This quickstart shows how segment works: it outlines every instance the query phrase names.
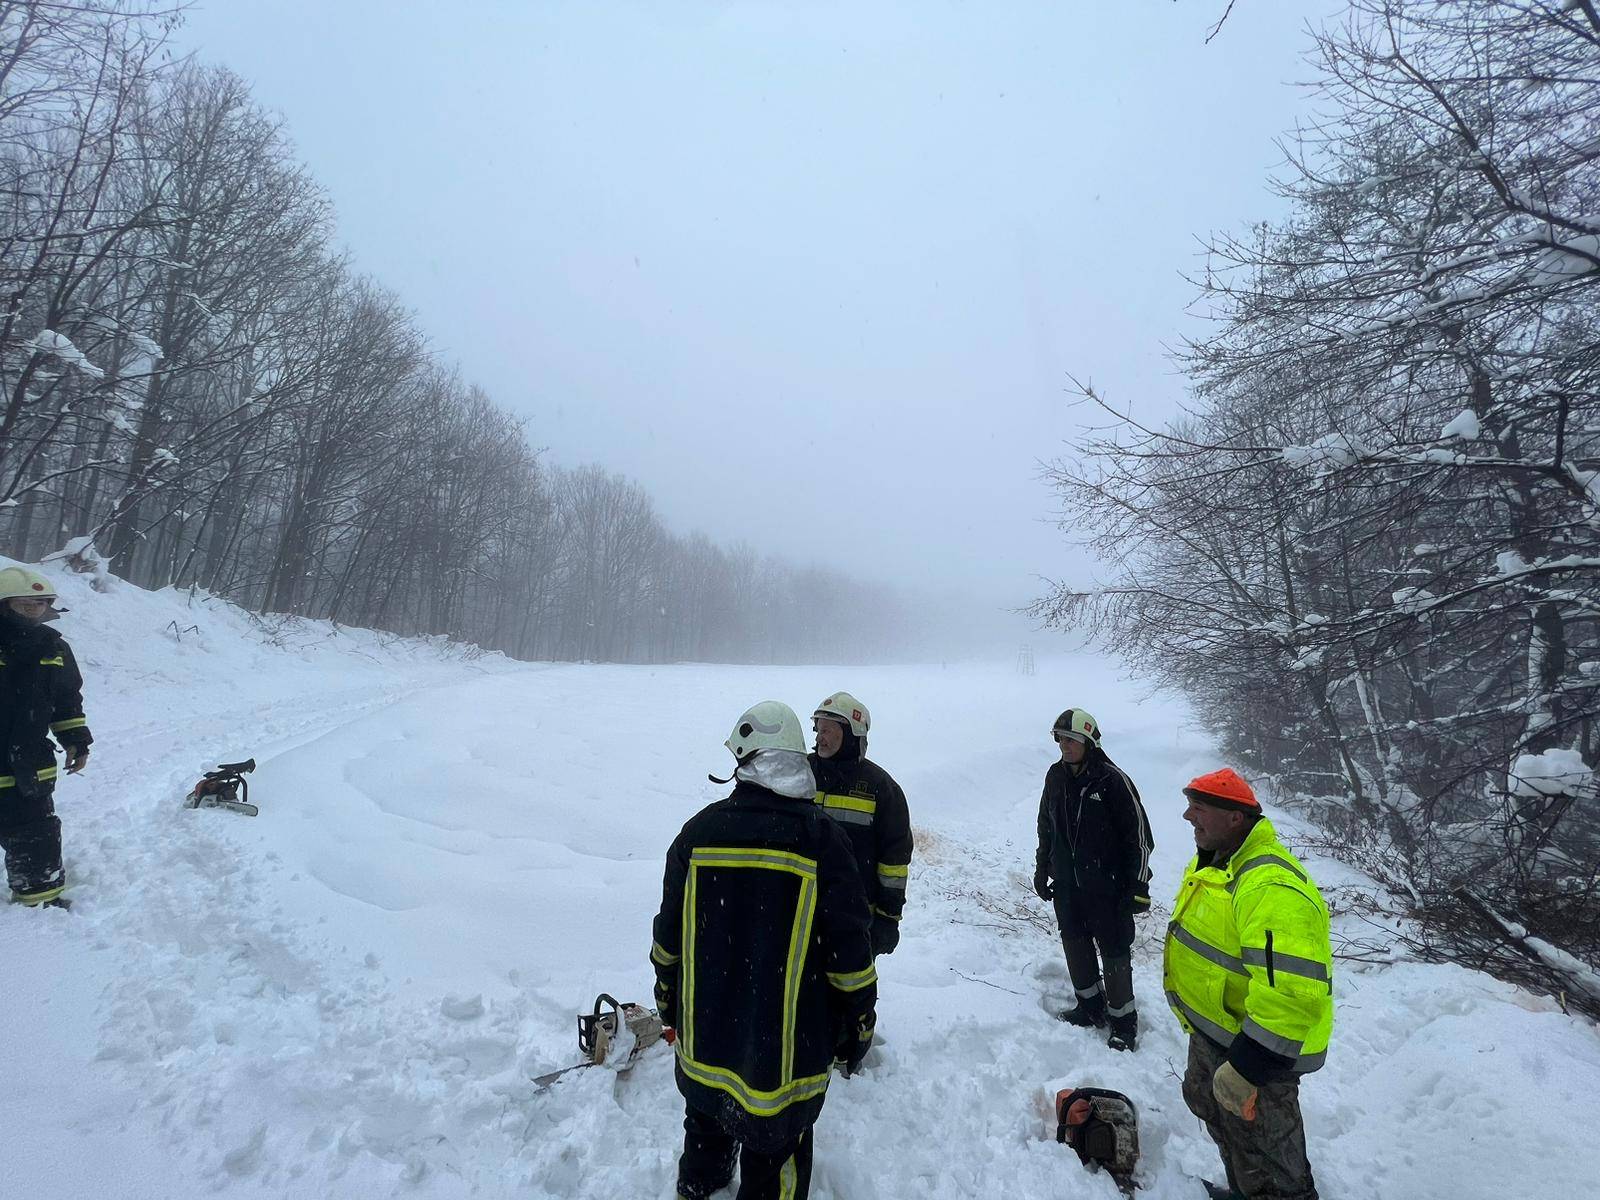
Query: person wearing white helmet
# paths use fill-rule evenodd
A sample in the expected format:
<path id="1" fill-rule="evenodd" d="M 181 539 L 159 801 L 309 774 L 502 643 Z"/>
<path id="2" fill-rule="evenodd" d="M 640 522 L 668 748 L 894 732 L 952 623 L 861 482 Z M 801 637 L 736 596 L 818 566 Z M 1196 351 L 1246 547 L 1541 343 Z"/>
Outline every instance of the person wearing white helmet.
<path id="1" fill-rule="evenodd" d="M 52 797 L 58 770 L 52 738 L 64 749 L 68 774 L 84 769 L 92 739 L 82 707 L 82 678 L 67 640 L 45 624 L 61 615 L 55 608 L 56 588 L 41 574 L 20 566 L 0 567 L 0 845 L 4 851 L 7 879 L 14 899 L 28 905 L 66 906 L 61 829 Z"/>
<path id="2" fill-rule="evenodd" d="M 740 1200 L 802 1199 L 808 1194 L 812 1157 L 812 1128 L 823 1105 L 834 1062 L 852 1072 L 871 1046 L 876 998 L 869 909 L 847 838 L 814 802 L 816 788 L 799 719 L 787 705 L 767 700 L 741 714 L 725 744 L 736 759 L 734 791 L 688 820 L 670 847 L 651 951 L 657 1008 L 665 1023 L 676 1027 L 676 1080 L 686 1108 L 677 1186 L 680 1200 L 703 1200 L 728 1186 L 738 1165 Z"/>
<path id="3" fill-rule="evenodd" d="M 873 954 L 890 954 L 898 943 L 914 844 L 905 794 L 888 772 L 865 757 L 871 716 L 863 702 L 846 692 L 834 692 L 820 703 L 812 716 L 816 747 L 809 760 L 818 782 L 817 802 L 848 834 L 873 912 Z"/>
<path id="4" fill-rule="evenodd" d="M 1150 854 L 1154 841 L 1136 786 L 1101 748 L 1101 726 L 1085 709 L 1071 708 L 1061 713 L 1051 729 L 1060 757 L 1048 770 L 1040 802 L 1034 889 L 1041 899 L 1053 901 L 1068 968 L 1077 998 L 1076 1006 L 1057 1015 L 1074 1026 L 1110 1027 L 1108 1043 L 1115 1050 L 1135 1050 L 1138 1026 L 1131 961 L 1135 916 L 1149 911 Z"/>

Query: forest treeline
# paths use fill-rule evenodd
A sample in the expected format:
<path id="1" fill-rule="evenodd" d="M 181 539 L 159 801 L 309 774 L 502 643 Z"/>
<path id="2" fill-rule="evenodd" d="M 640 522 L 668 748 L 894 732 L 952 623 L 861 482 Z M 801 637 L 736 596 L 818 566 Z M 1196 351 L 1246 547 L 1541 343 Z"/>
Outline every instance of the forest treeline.
<path id="1" fill-rule="evenodd" d="M 892 654 L 910 635 L 906 615 L 890 589 L 667 530 L 642 488 L 597 466 L 566 470 L 546 464 L 524 424 L 434 353 L 403 299 L 361 274 L 334 245 L 330 200 L 295 156 L 282 126 L 230 71 L 173 58 L 168 41 L 182 13 L 155 0 L 0 1 L 0 482 L 0 551 L 30 562 L 65 551 L 77 567 L 109 570 L 144 587 L 197 586 L 260 613 L 304 615 L 409 634 L 445 635 L 523 658 L 585 660 L 841 661 Z"/>
<path id="2" fill-rule="evenodd" d="M 1278 179 L 1289 215 L 1213 241 L 1197 288 L 1209 329 L 1178 352 L 1193 392 L 1186 418 L 1156 429 L 1085 385 L 1101 427 L 1050 469 L 1075 534 L 1089 537 L 1110 568 L 1103 589 L 1056 588 L 1036 606 L 1051 622 L 1094 627 L 1135 662 L 1177 684 L 1233 757 L 1318 818 L 1331 849 L 1387 883 L 1421 921 L 1422 948 L 1537 977 L 1600 1011 L 1600 978 L 1561 954 L 1600 959 L 1600 720 L 1600 10 L 1586 0 L 1352 0 L 1343 18 L 1314 35 L 1315 118 L 1285 142 L 1288 166 Z"/>

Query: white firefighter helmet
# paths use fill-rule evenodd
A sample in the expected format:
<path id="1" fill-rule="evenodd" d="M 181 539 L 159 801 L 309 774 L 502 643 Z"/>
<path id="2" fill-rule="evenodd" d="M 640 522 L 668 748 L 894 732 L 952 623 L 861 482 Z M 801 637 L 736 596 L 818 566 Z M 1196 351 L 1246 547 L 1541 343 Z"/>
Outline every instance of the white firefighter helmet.
<path id="1" fill-rule="evenodd" d="M 768 749 L 790 751 L 805 755 L 807 749 L 804 734 L 798 717 L 790 707 L 782 702 L 769 700 L 757 703 L 740 716 L 725 744 L 739 762 L 757 750 Z"/>
<path id="2" fill-rule="evenodd" d="M 849 693 L 841 691 L 832 694 L 822 701 L 814 712 L 813 717 L 833 720 L 846 724 L 857 739 L 864 740 L 870 729 L 870 715 L 865 705 Z"/>
<path id="3" fill-rule="evenodd" d="M 27 598 L 52 600 L 57 597 L 57 591 L 47 578 L 36 572 L 22 566 L 11 566 L 0 569 L 0 601 L 16 598 Z"/>
<path id="4" fill-rule="evenodd" d="M 1060 714 L 1053 725 L 1052 732 L 1053 737 L 1069 737 L 1086 745 L 1099 745 L 1101 738 L 1101 727 L 1092 715 L 1080 708 L 1069 708 Z"/>

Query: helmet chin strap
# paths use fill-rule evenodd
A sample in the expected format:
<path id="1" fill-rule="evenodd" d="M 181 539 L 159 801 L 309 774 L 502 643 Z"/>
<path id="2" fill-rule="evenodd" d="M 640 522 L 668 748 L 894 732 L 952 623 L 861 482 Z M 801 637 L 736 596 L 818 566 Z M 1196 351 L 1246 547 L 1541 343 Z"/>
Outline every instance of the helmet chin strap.
<path id="1" fill-rule="evenodd" d="M 711 773 L 708 773 L 707 780 L 720 785 L 724 785 L 734 781 L 735 776 L 731 775 L 726 778 L 720 778 Z"/>

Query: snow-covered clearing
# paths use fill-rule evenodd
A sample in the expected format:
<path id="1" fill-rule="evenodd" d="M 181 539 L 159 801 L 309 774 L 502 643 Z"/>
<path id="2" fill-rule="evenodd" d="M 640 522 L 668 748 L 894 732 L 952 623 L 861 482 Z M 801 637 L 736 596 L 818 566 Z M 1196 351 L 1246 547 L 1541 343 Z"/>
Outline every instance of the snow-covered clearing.
<path id="1" fill-rule="evenodd" d="M 803 712 L 841 686 L 873 706 L 872 754 L 905 786 L 919 838 L 902 945 L 881 967 L 880 1045 L 865 1076 L 835 1082 L 818 1128 L 814 1196 L 827 1200 L 939 1196 L 1116 1197 L 1050 1137 L 1049 1097 L 1071 1082 L 1124 1089 L 1142 1106 L 1145 1196 L 1197 1197 L 1187 1174 L 1219 1175 L 1215 1151 L 1178 1096 L 1184 1041 L 1159 996 L 1159 940 L 1165 908 L 1191 847 L 1178 788 L 1216 760 L 1173 703 L 1149 697 L 1091 655 L 1044 661 L 1030 678 L 1005 663 L 897 668 L 533 666 L 303 624 L 274 645 L 238 610 L 115 584 L 107 596 L 62 573 L 66 633 L 83 661 L 96 748 L 88 773 L 60 784 L 73 911 L 0 910 L 4 981 L 3 1194 L 162 1200 L 178 1197 L 671 1197 L 682 1110 L 664 1047 L 624 1077 L 593 1069 L 536 1095 L 528 1077 L 575 1060 L 574 1014 L 600 992 L 649 999 L 648 937 L 665 847 L 688 814 L 725 791 L 704 778 L 731 765 L 720 741 L 748 702 L 779 697 Z M 1330 1064 L 1303 1087 L 1312 1160 L 1325 1197 L 1484 1197 L 1590 1194 L 1600 1174 L 1600 1037 L 1551 1003 L 1459 968 L 1341 963 Z M 1142 786 L 1156 833 L 1156 912 L 1142 926 L 1136 974 L 1144 1031 L 1133 1056 L 1047 1017 L 1069 994 L 1054 934 L 1005 914 L 1044 911 L 1028 890 L 1039 783 L 1052 754 L 1048 724 L 1068 703 L 1088 706 L 1104 723 L 1108 749 Z M 202 768 L 253 754 L 259 819 L 178 807 Z M 1359 883 L 1339 867 L 1311 860 L 1324 886 Z"/>

